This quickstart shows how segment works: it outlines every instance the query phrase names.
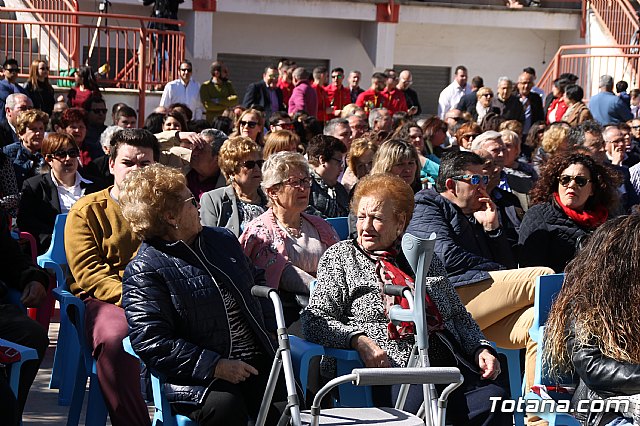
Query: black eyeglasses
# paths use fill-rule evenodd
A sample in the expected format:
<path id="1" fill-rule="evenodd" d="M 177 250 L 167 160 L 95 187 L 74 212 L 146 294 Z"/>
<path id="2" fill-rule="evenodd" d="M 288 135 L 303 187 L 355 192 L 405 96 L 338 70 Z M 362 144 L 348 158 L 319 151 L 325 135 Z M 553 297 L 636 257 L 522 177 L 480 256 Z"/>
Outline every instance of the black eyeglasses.
<path id="1" fill-rule="evenodd" d="M 106 114 L 108 110 L 106 108 L 100 109 L 102 108 L 93 108 L 95 109 L 91 109 L 90 111 L 96 114 Z"/>
<path id="2" fill-rule="evenodd" d="M 485 185 L 487 185 L 489 180 L 489 176 L 485 175 L 473 174 L 474 175 L 468 174 L 463 175 L 453 176 L 451 179 L 460 181 L 464 181 L 468 180 L 470 184 L 475 185 L 477 185 L 481 183 L 481 182 Z"/>
<path id="3" fill-rule="evenodd" d="M 262 167 L 265 162 L 265 160 L 250 160 L 243 162 L 241 165 L 246 168 L 251 170 L 252 169 L 257 165 L 259 168 L 263 168 Z"/>
<path id="4" fill-rule="evenodd" d="M 469 139 L 473 139 L 479 136 L 479 134 L 473 133 L 469 134 L 465 134 L 464 133 L 463 138 Z"/>
<path id="5" fill-rule="evenodd" d="M 19 71 L 19 69 L 17 68 L 5 68 L 5 72 L 6 71 L 10 73 L 18 73 Z"/>
<path id="6" fill-rule="evenodd" d="M 79 155 L 79 150 L 75 148 L 70 148 L 72 149 L 64 150 L 59 150 L 47 155 L 50 158 L 55 158 L 62 161 L 68 157 L 74 159 L 72 158 L 77 158 Z"/>
<path id="7" fill-rule="evenodd" d="M 180 68 L 180 71 L 183 72 L 192 72 L 192 69 L 190 68 Z"/>
<path id="8" fill-rule="evenodd" d="M 293 187 L 296 188 L 305 189 L 310 187 L 312 181 L 310 177 L 300 179 L 296 178 L 290 178 L 282 182 L 285 186 Z"/>
<path id="9" fill-rule="evenodd" d="M 579 187 L 583 187 L 589 182 L 591 182 L 591 180 L 586 178 L 586 177 L 578 175 L 574 176 L 566 175 L 561 175 L 559 178 L 559 182 L 563 187 L 567 187 L 570 183 L 571 181 L 575 181 L 575 182 Z"/>
<path id="10" fill-rule="evenodd" d="M 247 126 L 252 129 L 255 128 L 258 124 L 258 122 L 252 121 L 244 121 L 242 119 L 239 123 L 240 127 L 244 127 Z"/>
<path id="11" fill-rule="evenodd" d="M 631 126 L 631 128 L 636 130 L 639 129 L 640 129 L 640 125 L 636 125 L 638 126 Z"/>
<path id="12" fill-rule="evenodd" d="M 195 196 L 193 196 L 183 201 L 186 203 L 187 202 L 191 202 L 191 203 L 194 207 L 198 208 L 198 202 Z"/>

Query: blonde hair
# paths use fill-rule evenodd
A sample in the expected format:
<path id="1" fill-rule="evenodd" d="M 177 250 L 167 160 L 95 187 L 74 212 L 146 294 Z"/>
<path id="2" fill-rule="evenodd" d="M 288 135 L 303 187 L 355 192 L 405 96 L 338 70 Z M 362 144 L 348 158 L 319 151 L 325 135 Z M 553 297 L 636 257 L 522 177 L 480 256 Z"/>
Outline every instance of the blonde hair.
<path id="1" fill-rule="evenodd" d="M 49 121 L 49 115 L 46 113 L 37 109 L 31 109 L 26 111 L 22 112 L 18 115 L 16 126 L 16 133 L 19 135 L 23 135 L 27 130 L 29 125 L 39 122 L 43 123 L 45 129 Z"/>
<path id="2" fill-rule="evenodd" d="M 374 152 L 374 155 L 378 150 L 378 145 L 370 139 L 366 138 L 358 138 L 352 142 L 351 146 L 348 152 L 346 159 L 347 164 L 350 169 L 356 176 L 357 160 L 370 150 Z"/>
<path id="3" fill-rule="evenodd" d="M 544 150 L 544 151 L 550 155 L 553 155 L 560 151 L 565 150 L 568 146 L 568 141 L 569 129 L 563 126 L 558 125 L 556 126 L 550 126 L 545 132 L 542 139 L 541 146 Z"/>
<path id="4" fill-rule="evenodd" d="M 251 153 L 260 153 L 260 147 L 254 141 L 247 137 L 239 136 L 238 136 L 227 139 L 221 146 L 218 156 L 218 162 L 220 169 L 227 180 L 237 172 L 240 166 L 240 162 L 247 158 Z"/>
<path id="5" fill-rule="evenodd" d="M 177 216 L 185 202 L 182 192 L 186 186 L 186 179 L 179 169 L 157 163 L 129 172 L 123 183 L 123 187 L 120 193 L 119 198 L 123 215 L 128 222 L 133 232 L 145 240 L 155 237 L 162 237 L 166 236 L 171 226 L 165 219 L 165 214 L 168 213 Z"/>

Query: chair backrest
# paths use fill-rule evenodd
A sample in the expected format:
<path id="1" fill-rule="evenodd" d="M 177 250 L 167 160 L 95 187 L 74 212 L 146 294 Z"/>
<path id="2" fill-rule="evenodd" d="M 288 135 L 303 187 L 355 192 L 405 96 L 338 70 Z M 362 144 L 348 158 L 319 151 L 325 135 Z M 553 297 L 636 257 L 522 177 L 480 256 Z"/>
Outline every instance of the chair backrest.
<path id="1" fill-rule="evenodd" d="M 336 231 L 338 235 L 341 240 L 345 240 L 349 238 L 349 224 L 348 217 L 338 217 L 334 218 L 327 218 L 326 220 Z"/>
<path id="2" fill-rule="evenodd" d="M 436 238 L 436 234 L 432 233 L 428 239 L 420 238 L 407 233 L 402 237 L 402 250 L 408 262 L 415 274 L 414 315 L 416 343 L 419 349 L 426 349 L 428 346 L 428 337 L 425 300 L 426 294 L 426 278 L 433 256 Z"/>
<path id="3" fill-rule="evenodd" d="M 57 215 L 56 219 L 55 219 L 51 242 L 47 251 L 42 255 L 37 258 L 38 265 L 44 268 L 54 269 L 56 277 L 57 287 L 67 290 L 65 269 L 66 270 L 67 261 L 64 243 L 64 231 L 66 223 L 67 215 L 66 213 Z"/>
<path id="4" fill-rule="evenodd" d="M 536 280 L 534 307 L 534 318 L 533 323 L 530 329 L 530 334 L 534 340 L 538 341 L 539 338 L 538 333 L 539 328 L 545 325 L 552 305 L 557 295 L 561 289 L 564 279 L 564 273 L 555 274 L 539 276 Z"/>

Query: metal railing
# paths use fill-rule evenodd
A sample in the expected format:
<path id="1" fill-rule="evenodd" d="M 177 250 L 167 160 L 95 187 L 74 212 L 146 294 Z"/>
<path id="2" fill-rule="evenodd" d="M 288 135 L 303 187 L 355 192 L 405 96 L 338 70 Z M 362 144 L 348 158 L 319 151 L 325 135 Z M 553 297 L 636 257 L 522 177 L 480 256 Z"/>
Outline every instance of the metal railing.
<path id="1" fill-rule="evenodd" d="M 107 63 L 111 71 L 98 80 L 101 87 L 119 87 L 139 90 L 140 96 L 140 115 L 144 117 L 145 91 L 157 88 L 178 77 L 178 65 L 185 56 L 185 34 L 178 31 L 152 29 L 148 26 L 167 26 L 182 27 L 185 22 L 166 19 L 160 19 L 138 16 L 84 12 L 73 12 L 77 19 L 94 22 L 64 22 L 59 16 L 69 12 L 37 9 L 14 9 L 0 7 L 0 11 L 19 14 L 46 14 L 59 17 L 49 21 L 32 21 L 0 19 L 0 33 L 5 35 L 0 48 L 7 57 L 15 58 L 23 66 L 22 71 L 28 72 L 28 66 L 33 60 L 46 56 L 50 64 L 50 80 L 73 80 L 73 76 L 68 76 L 68 70 L 88 62 L 95 70 Z M 59 46 L 59 42 L 65 42 L 64 49 Z M 97 22 L 102 17 L 101 24 L 98 29 Z M 20 77 L 29 76 L 23 72 Z"/>
<path id="2" fill-rule="evenodd" d="M 634 34 L 638 29 L 639 20 L 634 8 L 628 0 L 590 0 L 590 5 L 595 15 L 601 22 L 608 31 L 617 44 L 624 45 L 629 45 Z"/>
<path id="3" fill-rule="evenodd" d="M 615 81 L 624 80 L 628 82 L 631 87 L 638 87 L 639 83 L 638 79 L 640 52 L 637 45 L 625 45 L 604 46 L 582 45 L 575 45 L 561 46 L 536 84 L 546 93 L 550 93 L 554 81 L 563 73 L 572 73 L 579 77 L 578 83 L 584 90 L 586 99 L 597 93 L 599 77 L 603 75 L 611 75 Z"/>

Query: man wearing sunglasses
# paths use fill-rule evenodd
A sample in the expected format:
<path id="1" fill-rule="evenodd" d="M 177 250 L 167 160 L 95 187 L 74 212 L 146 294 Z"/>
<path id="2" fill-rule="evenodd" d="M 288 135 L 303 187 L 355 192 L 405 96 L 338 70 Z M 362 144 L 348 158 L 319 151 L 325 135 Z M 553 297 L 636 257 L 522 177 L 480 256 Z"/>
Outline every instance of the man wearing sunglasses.
<path id="1" fill-rule="evenodd" d="M 435 188 L 421 191 L 415 196 L 415 211 L 406 232 L 424 238 L 435 232 L 437 236 L 434 253 L 443 261 L 449 278 L 467 309 L 478 323 L 488 339 L 494 341 L 499 347 L 514 348 L 526 348 L 525 368 L 527 388 L 532 384 L 535 365 L 536 345 L 527 332 L 533 321 L 533 306 L 536 281 L 537 276 L 554 273 L 550 268 L 538 267 L 516 269 L 516 263 L 499 221 L 496 205 L 487 194 L 486 186 L 489 182 L 489 176 L 484 172 L 485 160 L 473 152 L 458 152 L 443 156 Z"/>
<path id="2" fill-rule="evenodd" d="M 181 103 L 187 105 L 193 113 L 193 119 L 198 120 L 202 118 L 204 110 L 200 97 L 200 84 L 192 78 L 193 74 L 193 67 L 191 61 L 185 60 L 180 63 L 178 70 L 179 72 L 179 78 L 169 82 L 165 87 L 160 102 L 159 106 L 168 109 L 171 104 Z"/>
<path id="3" fill-rule="evenodd" d="M 278 111 L 284 111 L 283 94 L 282 90 L 277 86 L 278 78 L 278 68 L 274 65 L 266 67 L 262 76 L 262 80 L 249 84 L 246 91 L 242 104 L 247 109 L 256 107 L 257 106 L 265 112 L 265 115 Z"/>
<path id="4" fill-rule="evenodd" d="M 9 58 L 3 64 L 3 71 L 4 79 L 0 81 L 0 124 L 6 123 L 5 106 L 6 100 L 9 95 L 14 93 L 27 94 L 25 89 L 18 84 L 17 85 L 17 80 L 20 70 L 17 60 Z"/>
<path id="5" fill-rule="evenodd" d="M 351 103 L 351 97 L 349 89 L 343 86 L 344 76 L 344 69 L 340 67 L 337 67 L 332 69 L 330 74 L 331 80 L 325 89 L 327 93 L 331 106 L 334 112 L 334 116 L 340 116 L 342 109 L 347 105 Z"/>

